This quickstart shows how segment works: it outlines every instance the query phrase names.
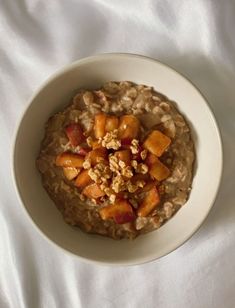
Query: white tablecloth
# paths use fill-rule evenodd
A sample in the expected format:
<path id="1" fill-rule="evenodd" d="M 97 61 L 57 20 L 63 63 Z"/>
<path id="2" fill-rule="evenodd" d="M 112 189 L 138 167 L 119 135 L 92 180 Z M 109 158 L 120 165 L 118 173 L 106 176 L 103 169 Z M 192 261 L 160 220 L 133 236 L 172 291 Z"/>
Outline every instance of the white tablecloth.
<path id="1" fill-rule="evenodd" d="M 0 307 L 65 308 L 81 307 L 88 308 L 143 308 L 221 308 L 231 308 L 235 307 L 235 121 L 235 1 L 205 0 L 168 0 L 156 1 L 98 0 L 94 1 L 56 0 L 47 1 L 39 0 L 0 0 L 0 208 Z M 198 232 L 183 246 L 166 257 L 154 262 L 139 266 L 123 268 L 115 268 L 92 265 L 81 262 L 76 258 L 65 254 L 59 249 L 47 242 L 32 225 L 16 198 L 11 176 L 11 144 L 16 123 L 29 98 L 42 82 L 56 70 L 75 60 L 102 52 L 126 52 L 142 54 L 156 58 L 171 66 L 191 79 L 207 98 L 220 126 L 224 145 L 224 173 L 220 190 L 215 204 L 208 218 Z"/>

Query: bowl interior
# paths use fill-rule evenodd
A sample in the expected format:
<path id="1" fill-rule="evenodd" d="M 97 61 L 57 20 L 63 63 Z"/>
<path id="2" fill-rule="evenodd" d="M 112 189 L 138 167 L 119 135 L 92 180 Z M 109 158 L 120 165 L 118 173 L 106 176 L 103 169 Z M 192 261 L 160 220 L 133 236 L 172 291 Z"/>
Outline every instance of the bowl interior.
<path id="1" fill-rule="evenodd" d="M 14 172 L 17 188 L 21 199 L 28 213 L 34 222 L 47 238 L 66 250 L 85 259 L 112 264 L 138 264 L 158 258 L 168 253 L 180 245 L 195 232 L 207 215 L 214 201 L 221 177 L 222 161 L 221 143 L 217 127 L 213 117 L 204 99 L 194 86 L 183 77 L 171 69 L 154 60 L 134 55 L 108 54 L 89 58 L 76 62 L 50 79 L 33 98 L 22 119 L 17 132 L 14 151 Z M 163 93 L 176 102 L 180 111 L 184 114 L 191 125 L 196 146 L 197 164 L 193 181 L 193 186 L 190 197 L 187 203 L 173 218 L 157 231 L 139 237 L 133 241 L 124 240 L 118 241 L 94 235 L 89 235 L 67 225 L 41 185 L 41 178 L 35 166 L 35 160 L 38 154 L 42 138 L 44 134 L 44 126 L 49 116 L 62 109 L 78 88 L 95 88 L 110 80 L 122 81 L 127 80 L 152 86 L 158 91 Z"/>

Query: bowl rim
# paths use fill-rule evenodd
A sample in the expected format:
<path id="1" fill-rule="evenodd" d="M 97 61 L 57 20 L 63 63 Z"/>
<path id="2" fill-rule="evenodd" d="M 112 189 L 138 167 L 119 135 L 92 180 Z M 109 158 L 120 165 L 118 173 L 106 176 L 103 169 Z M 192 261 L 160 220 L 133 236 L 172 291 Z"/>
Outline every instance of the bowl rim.
<path id="1" fill-rule="evenodd" d="M 111 53 L 102 53 L 82 58 L 67 64 L 58 69 L 47 78 L 42 83 L 33 93 L 29 98 L 18 118 L 13 134 L 11 149 L 11 155 L 10 159 L 11 163 L 11 176 L 13 181 L 13 185 L 19 202 L 28 220 L 35 229 L 50 243 L 69 255 L 87 263 L 105 266 L 119 267 L 122 266 L 133 266 L 140 265 L 158 260 L 168 255 L 185 244 L 200 228 L 207 218 L 217 198 L 222 179 L 224 162 L 223 145 L 219 126 L 214 114 L 207 100 L 200 90 L 190 79 L 167 64 L 157 59 L 148 56 L 132 53 L 124 53 L 115 52 Z M 220 160 L 218 163 L 219 177 L 214 195 L 206 211 L 202 220 L 180 243 L 176 243 L 169 251 L 159 256 L 141 260 L 126 262 L 113 262 L 99 261 L 83 257 L 68 250 L 55 242 L 43 232 L 35 222 L 26 208 L 23 201 L 17 179 L 15 167 L 16 144 L 17 144 L 18 135 L 21 123 L 29 108 L 32 102 L 43 89 L 51 82 L 55 79 L 82 64 L 101 60 L 109 57 L 117 57 L 142 59 L 150 62 L 157 63 L 161 66 L 170 70 L 180 76 L 186 81 L 191 84 L 204 100 L 204 102 L 210 113 L 211 119 L 214 123 L 215 131 L 219 147 L 219 154 Z"/>

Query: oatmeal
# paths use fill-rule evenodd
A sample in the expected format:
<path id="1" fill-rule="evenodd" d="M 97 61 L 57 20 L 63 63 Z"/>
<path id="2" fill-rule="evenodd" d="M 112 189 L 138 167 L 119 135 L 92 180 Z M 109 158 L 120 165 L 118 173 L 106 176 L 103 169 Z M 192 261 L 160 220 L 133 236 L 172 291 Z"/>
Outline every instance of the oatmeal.
<path id="1" fill-rule="evenodd" d="M 115 239 L 128 238 L 134 238 L 138 235 L 152 231 L 158 228 L 173 216 L 186 202 L 190 194 L 194 156 L 194 149 L 189 127 L 184 118 L 177 109 L 174 103 L 170 101 L 163 95 L 157 92 L 153 88 L 128 82 L 108 82 L 100 89 L 93 91 L 81 90 L 77 93 L 67 108 L 51 117 L 47 122 L 45 135 L 37 162 L 37 166 L 42 176 L 43 185 L 68 224 L 79 227 L 86 232 L 108 236 Z"/>

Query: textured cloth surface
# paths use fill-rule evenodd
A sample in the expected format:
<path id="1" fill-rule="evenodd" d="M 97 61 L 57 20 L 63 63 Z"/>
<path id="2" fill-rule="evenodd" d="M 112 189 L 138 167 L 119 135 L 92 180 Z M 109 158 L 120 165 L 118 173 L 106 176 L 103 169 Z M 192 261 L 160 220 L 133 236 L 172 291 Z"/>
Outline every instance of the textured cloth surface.
<path id="1" fill-rule="evenodd" d="M 206 308 L 235 307 L 235 194 L 234 184 L 235 160 L 235 27 L 235 1 L 205 0 L 151 0 L 147 1 L 69 0 L 48 1 L 38 0 L 0 0 L 0 191 L 0 307 L 22 308 L 27 307 L 71 308 L 76 307 L 93 308 L 133 308 Z M 43 81 L 61 67 L 77 59 L 102 52 L 126 52 L 142 54 L 153 57 L 171 66 L 189 78 L 201 91 L 208 100 L 220 126 L 224 147 L 224 172 L 221 187 L 213 209 L 201 228 L 188 242 L 171 254 L 157 261 L 139 266 L 123 268 L 113 268 L 86 264 L 66 254 L 46 241 L 33 226 L 17 200 L 11 177 L 11 148 L 16 124 L 30 97 Z"/>

